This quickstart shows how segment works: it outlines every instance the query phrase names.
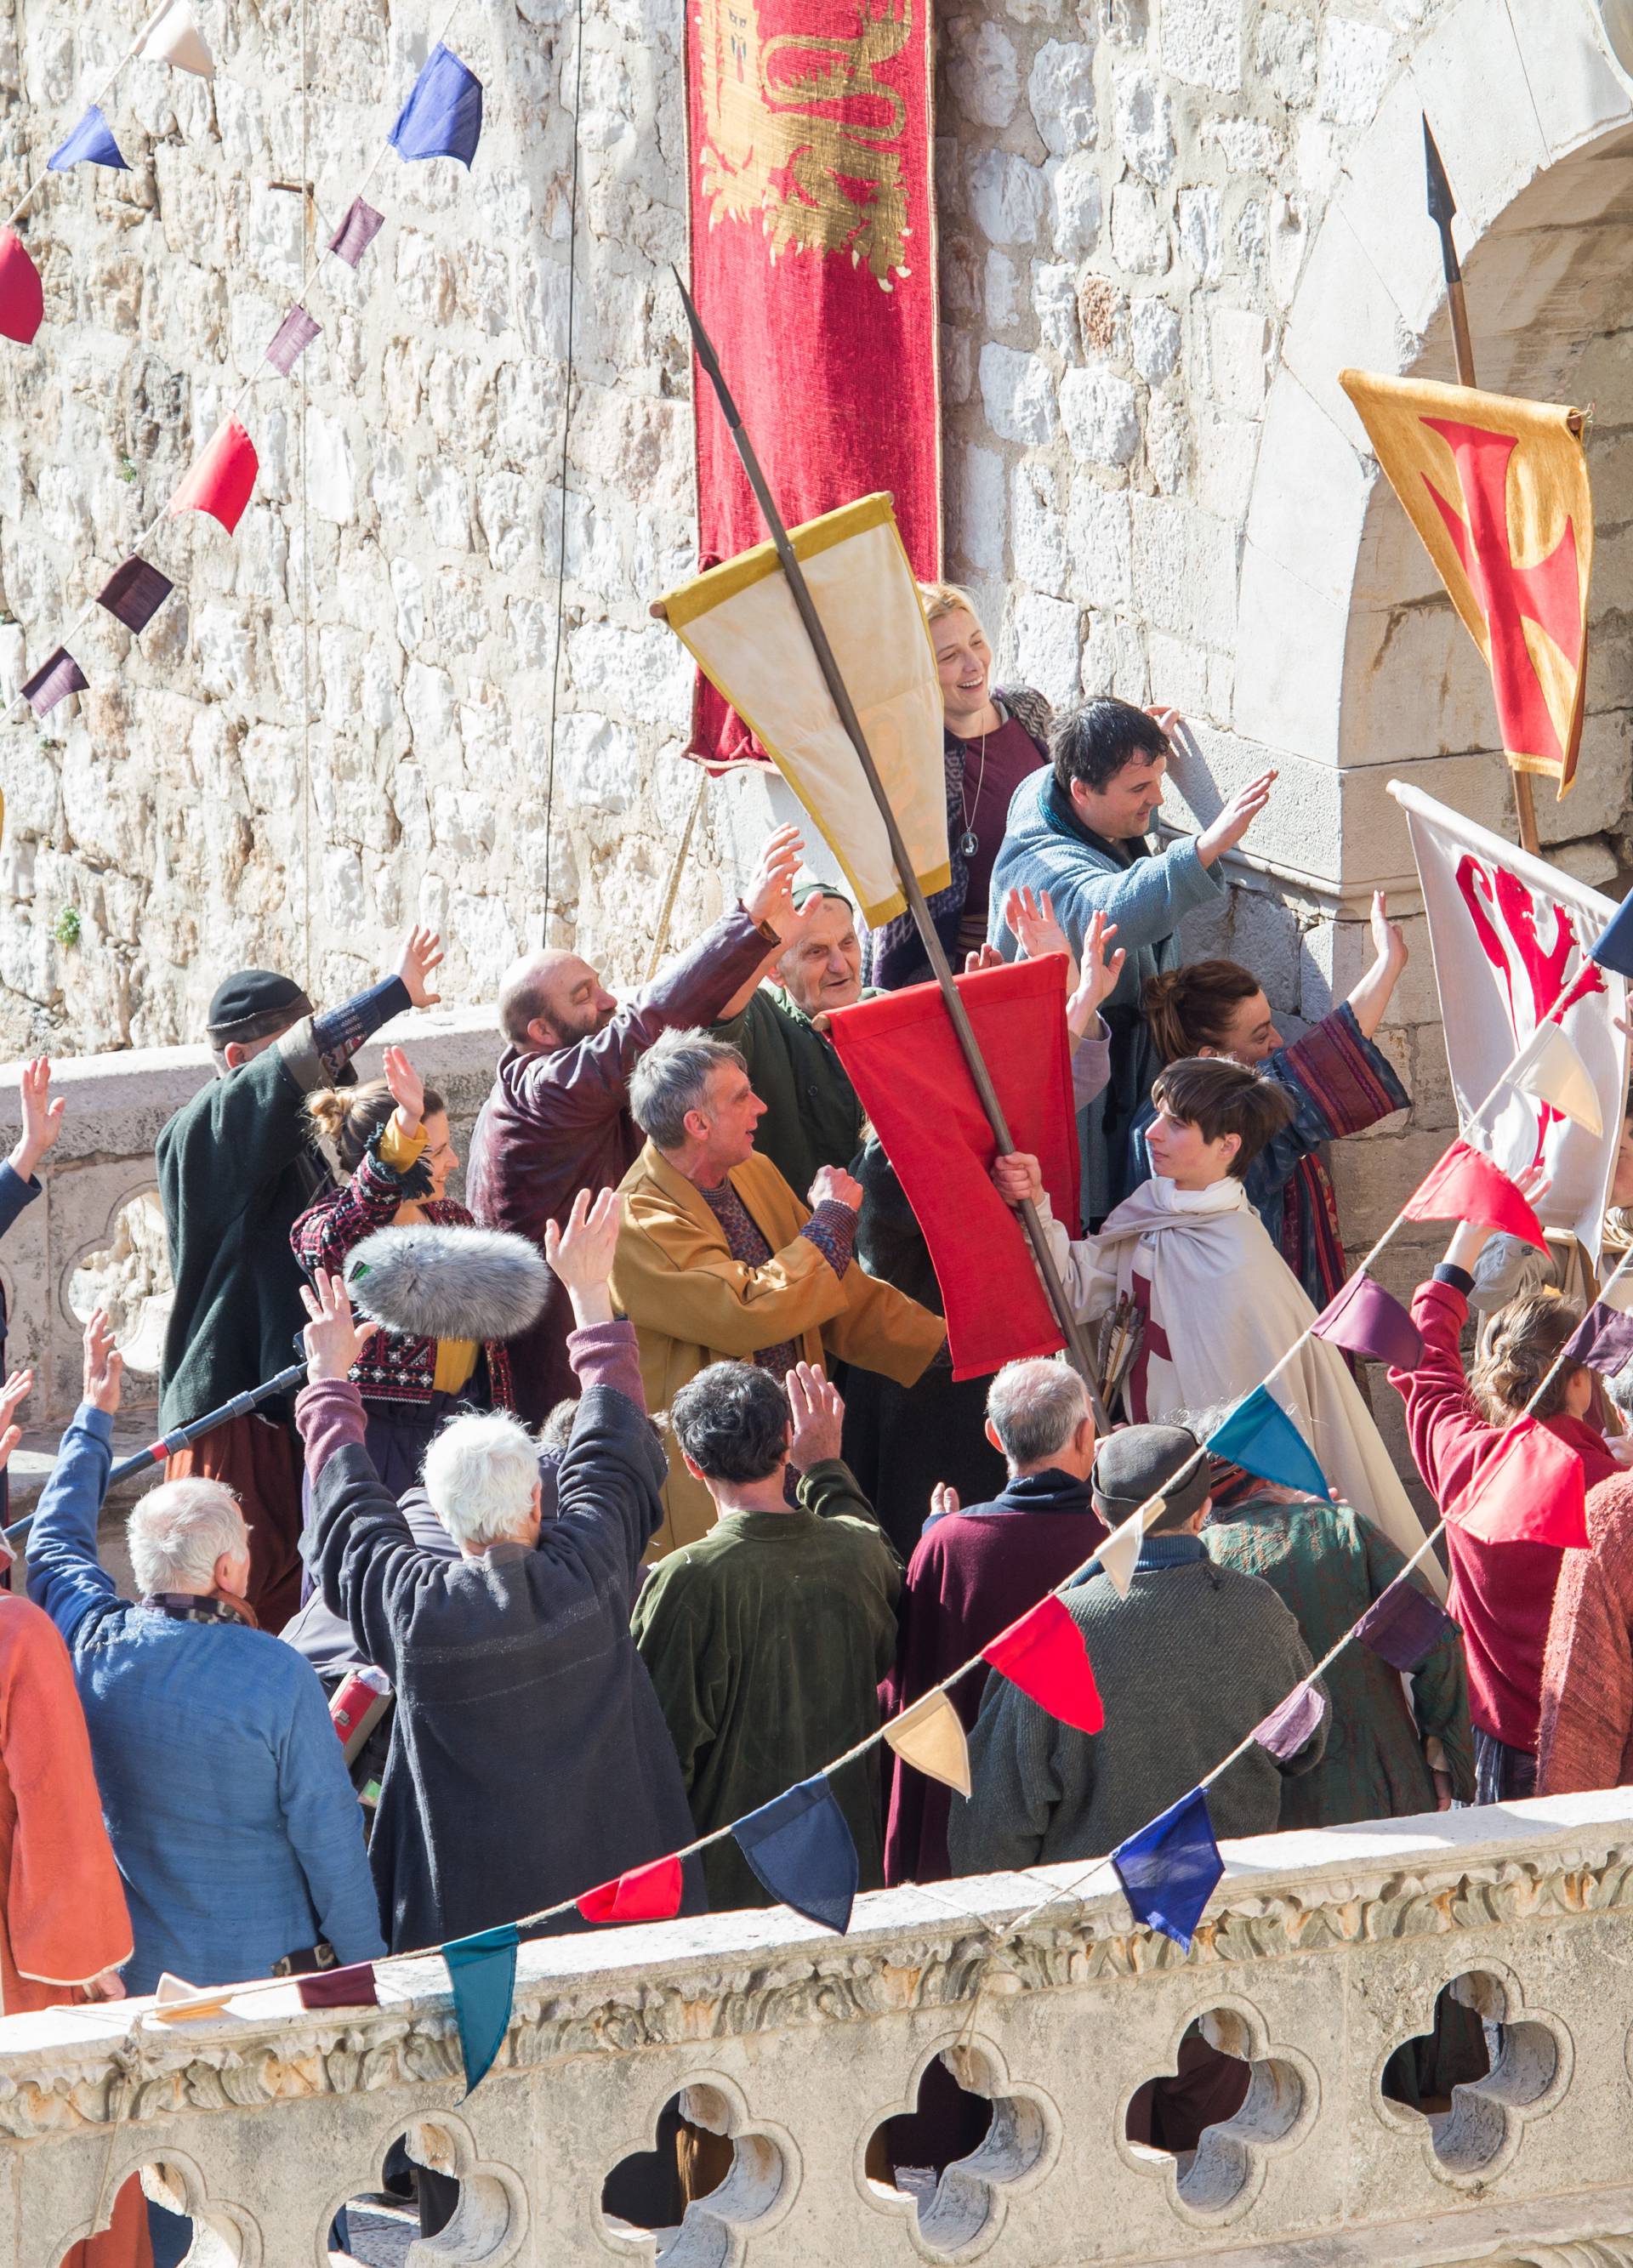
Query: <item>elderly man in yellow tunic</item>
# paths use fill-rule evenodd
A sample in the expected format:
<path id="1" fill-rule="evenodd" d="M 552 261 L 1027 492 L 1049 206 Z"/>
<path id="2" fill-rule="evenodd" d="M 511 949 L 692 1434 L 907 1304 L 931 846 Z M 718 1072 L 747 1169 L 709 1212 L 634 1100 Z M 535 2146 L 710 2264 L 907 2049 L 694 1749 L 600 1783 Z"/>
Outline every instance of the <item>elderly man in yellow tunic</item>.
<path id="1" fill-rule="evenodd" d="M 628 1106 L 647 1143 L 621 1184 L 624 1214 L 613 1277 L 614 1296 L 636 1329 L 648 1410 L 666 1410 L 678 1389 L 708 1365 L 724 1359 L 751 1360 L 780 1381 L 797 1360 L 821 1365 L 825 1352 L 910 1387 L 944 1343 L 944 1322 L 889 1285 L 868 1276 L 853 1258 L 861 1187 L 841 1168 L 823 1167 L 803 1203 L 770 1159 L 754 1150 L 755 1129 L 765 1110 L 735 1048 L 692 1030 L 662 1034 L 632 1074 Z M 671 1440 L 663 1523 L 647 1552 L 654 1559 L 703 1535 L 714 1521 L 714 1506 L 703 1484 L 691 1478 Z"/>

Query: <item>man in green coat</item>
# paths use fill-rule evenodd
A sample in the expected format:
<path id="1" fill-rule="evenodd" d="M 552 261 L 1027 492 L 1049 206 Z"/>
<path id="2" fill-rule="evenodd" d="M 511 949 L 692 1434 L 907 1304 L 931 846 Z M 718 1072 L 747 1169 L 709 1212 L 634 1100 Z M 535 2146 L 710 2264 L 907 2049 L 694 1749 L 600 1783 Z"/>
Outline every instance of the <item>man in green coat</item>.
<path id="1" fill-rule="evenodd" d="M 669 1420 L 690 1472 L 706 1485 L 719 1511 L 716 1525 L 701 1539 L 671 1552 L 649 1574 L 632 1616 L 634 1637 L 669 1725 L 699 1835 L 724 1829 L 818 1771 L 879 1727 L 878 1684 L 894 1659 L 901 1566 L 839 1454 L 843 1410 L 837 1390 L 809 1364 L 794 1364 L 783 1388 L 754 1364 L 720 1361 L 704 1369 L 674 1396 Z M 861 1889 L 883 1887 L 882 1813 L 876 1749 L 832 1776 L 833 1791 L 856 1844 Z M 711 1911 L 760 1907 L 772 1902 L 729 1837 L 703 1853 Z M 790 1502 L 789 1470 L 799 1476 L 797 1502 Z"/>
<path id="2" fill-rule="evenodd" d="M 861 948 L 851 902 L 827 885 L 813 884 L 794 894 L 799 921 L 774 968 L 775 982 L 757 983 L 737 994 L 711 1033 L 742 1053 L 754 1091 L 768 1107 L 756 1134 L 756 1148 L 772 1159 L 794 1189 L 805 1191 L 822 1166 L 849 1167 L 862 1145 L 864 1113 L 825 1029 L 826 1014 L 862 998 Z"/>

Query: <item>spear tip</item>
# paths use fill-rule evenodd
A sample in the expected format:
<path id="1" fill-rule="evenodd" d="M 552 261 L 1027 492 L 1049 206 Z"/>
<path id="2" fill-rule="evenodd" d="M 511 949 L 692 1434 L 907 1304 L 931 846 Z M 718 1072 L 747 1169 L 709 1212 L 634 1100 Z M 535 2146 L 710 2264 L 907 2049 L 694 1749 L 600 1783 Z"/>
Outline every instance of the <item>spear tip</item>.
<path id="1" fill-rule="evenodd" d="M 1426 114 L 1422 114 L 1428 211 L 1436 226 L 1444 232 L 1448 230 L 1457 210 L 1452 187 Z"/>

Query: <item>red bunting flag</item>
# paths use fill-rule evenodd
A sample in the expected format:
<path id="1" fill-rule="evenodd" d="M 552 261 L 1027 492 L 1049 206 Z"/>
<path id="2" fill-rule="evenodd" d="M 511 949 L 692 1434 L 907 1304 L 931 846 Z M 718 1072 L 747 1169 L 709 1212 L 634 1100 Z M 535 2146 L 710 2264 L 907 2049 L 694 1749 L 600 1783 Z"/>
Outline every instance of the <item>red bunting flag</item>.
<path id="1" fill-rule="evenodd" d="M 986 1660 L 1049 1713 L 1087 1734 L 1099 1731 L 1104 1724 L 1104 1712 L 1083 1632 L 1060 1598 L 1051 1595 L 1000 1634 L 982 1650 Z"/>
<path id="2" fill-rule="evenodd" d="M 1569 1549 L 1587 1548 L 1584 1472 L 1580 1456 L 1535 1418 L 1525 1418 L 1502 1432 L 1477 1464 L 1470 1481 L 1445 1512 L 1448 1521 L 1479 1540 L 1490 1543 L 1526 1542 Z"/>
<path id="3" fill-rule="evenodd" d="M 575 1902 L 580 1914 L 591 1923 L 626 1923 L 671 1918 L 678 1913 L 683 1898 L 683 1870 L 680 1858 L 671 1855 L 622 1874 L 587 1891 Z"/>
<path id="4" fill-rule="evenodd" d="M 172 497 L 168 511 L 173 517 L 189 510 L 200 510 L 217 519 L 226 533 L 233 534 L 248 504 L 258 469 L 258 458 L 248 434 L 234 416 L 223 423 Z"/>
<path id="5" fill-rule="evenodd" d="M 1534 1212 L 1511 1180 L 1488 1158 L 1460 1139 L 1451 1145 L 1402 1208 L 1402 1219 L 1412 1220 L 1461 1219 L 1511 1233 L 1546 1251 L 1546 1237 Z"/>
<path id="6" fill-rule="evenodd" d="M 20 239 L 11 229 L 0 230 L 0 334 L 20 343 L 32 343 L 43 318 L 43 295 L 40 274 Z"/>

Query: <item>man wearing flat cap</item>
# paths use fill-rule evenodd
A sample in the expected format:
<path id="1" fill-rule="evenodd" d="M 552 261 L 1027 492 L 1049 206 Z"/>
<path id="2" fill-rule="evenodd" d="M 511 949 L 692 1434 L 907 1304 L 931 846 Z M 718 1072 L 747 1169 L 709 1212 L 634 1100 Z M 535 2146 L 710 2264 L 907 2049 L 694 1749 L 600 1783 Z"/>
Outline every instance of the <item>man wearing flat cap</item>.
<path id="1" fill-rule="evenodd" d="M 955 1874 L 964 1875 L 1105 1855 L 1186 1795 L 1306 1678 L 1313 1668 L 1295 1619 L 1267 1582 L 1213 1564 L 1199 1534 L 1209 1507 L 1208 1461 L 1173 1481 L 1199 1446 L 1192 1433 L 1175 1426 L 1149 1424 L 1116 1430 L 1098 1446 L 1091 1482 L 1094 1507 L 1112 1530 L 1155 1495 L 1165 1500 L 1148 1522 L 1127 1598 L 1098 1571 L 1061 1594 L 1083 1638 L 1105 1711 L 1103 1730 L 1089 1735 L 1053 1718 L 1004 1676 L 992 1674 L 969 1745 L 972 1795 L 952 1800 L 948 1845 Z M 1215 1833 L 1221 1838 L 1275 1832 L 1279 1823 L 1282 1778 L 1312 1768 L 1326 1746 L 1326 1709 L 1312 1734 L 1287 1758 L 1254 1745 L 1207 1792 Z"/>
<path id="2" fill-rule="evenodd" d="M 292 978 L 258 968 L 241 970 L 217 987 L 205 1026 L 216 1074 L 161 1130 L 155 1151 L 175 1294 L 160 1366 L 160 1432 L 195 1419 L 292 1365 L 305 1318 L 289 1233 L 329 1177 L 304 1113 L 307 1094 L 335 1084 L 372 1034 L 406 1009 L 435 1005 L 430 981 L 442 956 L 436 934 L 417 927 L 406 939 L 391 973 L 335 1009 L 319 1012 Z M 274 1403 L 228 1421 L 167 1461 L 166 1479 L 192 1476 L 222 1480 L 236 1491 L 250 1528 L 250 1602 L 261 1622 L 276 1631 L 299 1604 L 300 1454 L 286 1404 Z"/>

